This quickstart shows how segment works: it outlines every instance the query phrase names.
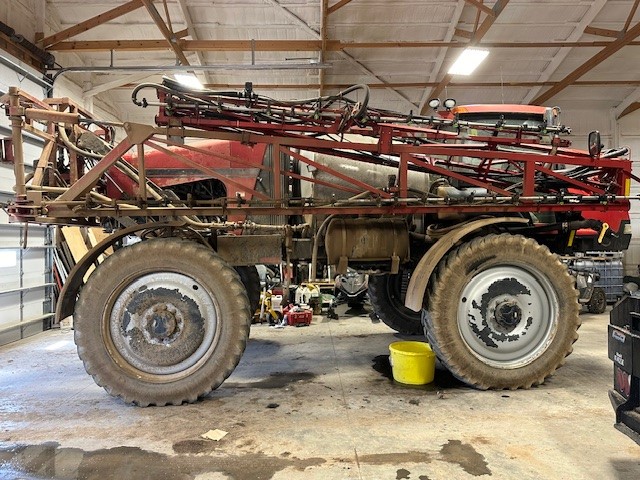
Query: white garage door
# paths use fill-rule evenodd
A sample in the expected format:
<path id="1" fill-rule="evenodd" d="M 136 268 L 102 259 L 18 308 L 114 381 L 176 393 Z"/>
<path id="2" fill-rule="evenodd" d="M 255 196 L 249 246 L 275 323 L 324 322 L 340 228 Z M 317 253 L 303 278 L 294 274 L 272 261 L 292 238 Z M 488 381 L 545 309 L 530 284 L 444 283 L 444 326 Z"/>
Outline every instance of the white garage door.
<path id="1" fill-rule="evenodd" d="M 17 340 L 44 330 L 50 326 L 54 312 L 51 228 L 36 225 L 10 224 L 6 213 L 0 210 L 0 345 Z M 43 88 L 32 82 L 19 72 L 6 65 L 16 60 L 4 55 L 0 62 L 0 94 L 6 93 L 8 87 L 15 85 L 38 97 L 43 97 Z M 12 164 L 3 160 L 0 164 L 0 203 L 5 203 L 13 197 L 14 177 Z M 39 156 L 41 149 L 41 142 L 31 137 L 25 137 L 25 163 L 31 165 Z M 10 138 L 9 119 L 0 111 L 0 138 Z"/>

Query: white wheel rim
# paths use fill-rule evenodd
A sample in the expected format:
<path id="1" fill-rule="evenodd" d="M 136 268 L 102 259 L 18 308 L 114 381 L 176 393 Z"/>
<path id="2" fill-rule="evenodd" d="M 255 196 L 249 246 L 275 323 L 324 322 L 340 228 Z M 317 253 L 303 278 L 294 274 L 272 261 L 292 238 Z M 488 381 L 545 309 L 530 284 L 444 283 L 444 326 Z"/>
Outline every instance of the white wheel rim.
<path id="1" fill-rule="evenodd" d="M 538 270 L 530 265 L 517 264 L 492 266 L 473 275 L 463 289 L 458 302 L 457 319 L 459 331 L 466 346 L 479 360 L 490 366 L 503 369 L 513 369 L 522 367 L 531 363 L 544 353 L 553 340 L 557 330 L 559 306 L 558 297 L 549 280 Z"/>
<path id="2" fill-rule="evenodd" d="M 167 382 L 188 376 L 210 357 L 218 343 L 218 307 L 215 297 L 200 283 L 190 276 L 172 272 L 156 272 L 138 277 L 129 283 L 123 282 L 123 288 L 115 293 L 105 314 L 108 318 L 103 327 L 106 343 L 112 357 L 118 362 L 124 362 L 127 369 L 132 370 L 135 375 L 152 382 Z"/>

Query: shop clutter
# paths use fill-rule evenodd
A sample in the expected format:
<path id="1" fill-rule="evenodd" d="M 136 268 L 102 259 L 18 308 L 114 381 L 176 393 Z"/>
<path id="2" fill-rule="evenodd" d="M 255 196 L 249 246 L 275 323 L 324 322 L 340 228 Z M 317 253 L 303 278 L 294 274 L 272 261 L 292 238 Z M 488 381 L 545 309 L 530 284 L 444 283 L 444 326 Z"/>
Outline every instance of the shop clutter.
<path id="1" fill-rule="evenodd" d="M 322 292 L 320 286 L 312 284 L 304 284 L 296 287 L 295 291 L 289 292 L 289 297 L 293 300 L 288 302 L 283 301 L 284 295 L 283 287 L 264 288 L 261 294 L 260 308 L 254 313 L 254 322 L 259 323 L 268 323 L 271 328 L 283 328 L 287 326 L 309 326 L 312 322 L 314 315 L 323 315 L 330 319 L 338 319 L 335 309 L 336 299 L 334 295 Z"/>

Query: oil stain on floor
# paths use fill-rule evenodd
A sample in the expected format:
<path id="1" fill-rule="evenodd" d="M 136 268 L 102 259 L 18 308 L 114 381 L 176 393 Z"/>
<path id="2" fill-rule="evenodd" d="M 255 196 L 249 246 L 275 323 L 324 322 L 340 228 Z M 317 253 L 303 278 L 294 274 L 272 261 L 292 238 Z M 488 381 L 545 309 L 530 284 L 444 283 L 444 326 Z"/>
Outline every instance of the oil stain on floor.
<path id="1" fill-rule="evenodd" d="M 359 455 L 358 458 L 359 463 L 364 463 L 380 465 L 394 465 L 411 464 L 426 465 L 436 460 L 458 465 L 467 473 L 473 476 L 491 476 L 492 472 L 489 468 L 484 456 L 476 451 L 472 445 L 464 443 L 458 440 L 450 440 L 445 444 L 441 448 L 437 454 L 433 453 L 416 451 L 387 453 L 379 454 Z M 405 467 L 396 469 L 396 480 L 415 478 L 422 480 L 428 480 L 428 476 L 423 474 L 415 477 L 409 469 Z M 413 467 L 414 472 L 417 469 Z"/>
<path id="2" fill-rule="evenodd" d="M 317 457 L 301 459 L 292 455 L 270 456 L 260 452 L 237 454 L 216 454 L 210 443 L 198 440 L 174 443 L 175 456 L 148 451 L 135 447 L 118 447 L 87 452 L 78 448 L 64 448 L 53 442 L 39 445 L 22 445 L 0 448 L 0 479 L 40 480 L 45 479 L 74 480 L 119 480 L 126 479 L 149 480 L 191 480 L 199 476 L 217 472 L 236 480 L 269 480 L 278 472 L 288 469 L 303 471 L 308 468 L 336 462 L 349 462 L 351 459 L 328 459 Z M 470 445 L 457 440 L 450 440 L 437 452 L 424 452 L 416 451 L 360 455 L 356 458 L 357 464 L 383 465 L 395 466 L 397 480 L 413 478 L 428 480 L 428 476 L 419 470 L 421 465 L 425 466 L 436 460 L 457 465 L 472 476 L 492 476 L 485 458 Z M 407 464 L 411 464 L 414 474 L 409 469 Z"/>
<path id="3" fill-rule="evenodd" d="M 306 383 L 312 381 L 316 376 L 315 374 L 308 372 L 277 372 L 270 374 L 268 378 L 262 380 L 244 383 L 234 382 L 225 382 L 223 385 L 224 388 L 245 388 L 268 389 L 280 389 L 296 383 Z"/>
<path id="4" fill-rule="evenodd" d="M 127 479 L 150 480 L 190 480 L 199 475 L 214 472 L 220 472 L 234 479 L 270 480 L 275 473 L 288 468 L 300 470 L 325 463 L 325 459 L 319 458 L 299 459 L 291 457 L 285 458 L 268 456 L 261 453 L 251 453 L 239 455 L 209 456 L 180 455 L 172 456 L 143 450 L 136 447 L 120 447 L 86 452 L 77 448 L 62 448 L 56 443 L 46 443 L 41 445 L 21 446 L 0 450 L 0 478 L 78 480 L 118 480 Z M 11 476 L 19 472 L 18 476 Z"/>

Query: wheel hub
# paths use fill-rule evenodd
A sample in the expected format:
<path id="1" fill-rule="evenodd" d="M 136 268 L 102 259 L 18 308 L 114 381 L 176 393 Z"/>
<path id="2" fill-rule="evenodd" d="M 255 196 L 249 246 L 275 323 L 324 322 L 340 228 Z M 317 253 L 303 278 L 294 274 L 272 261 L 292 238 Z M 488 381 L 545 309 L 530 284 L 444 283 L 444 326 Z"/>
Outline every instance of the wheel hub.
<path id="1" fill-rule="evenodd" d="M 203 286 L 187 275 L 169 272 L 164 272 L 140 277 L 125 287 L 115 299 L 110 317 L 110 335 L 115 349 L 128 364 L 142 372 L 159 375 L 169 375 L 188 370 L 210 352 L 214 345 L 218 326 L 217 311 L 213 298 Z"/>
<path id="2" fill-rule="evenodd" d="M 537 269 L 530 265 L 497 265 L 478 272 L 471 277 L 461 293 L 457 311 L 458 327 L 464 342 L 472 353 L 485 364 L 498 368 L 507 369 L 519 368 L 532 362 L 543 353 L 553 338 L 557 324 L 558 299 L 549 281 L 541 275 Z"/>
<path id="3" fill-rule="evenodd" d="M 513 331 L 518 325 L 522 319 L 522 311 L 517 302 L 513 300 L 507 300 L 499 303 L 496 307 L 494 317 L 496 324 L 508 332 Z"/>
<path id="4" fill-rule="evenodd" d="M 144 333 L 147 340 L 152 343 L 155 341 L 165 343 L 173 341 L 180 333 L 183 328 L 183 319 L 182 315 L 174 305 L 165 303 L 161 303 L 152 307 L 152 309 L 146 311 L 143 315 L 143 325 L 145 325 Z"/>

